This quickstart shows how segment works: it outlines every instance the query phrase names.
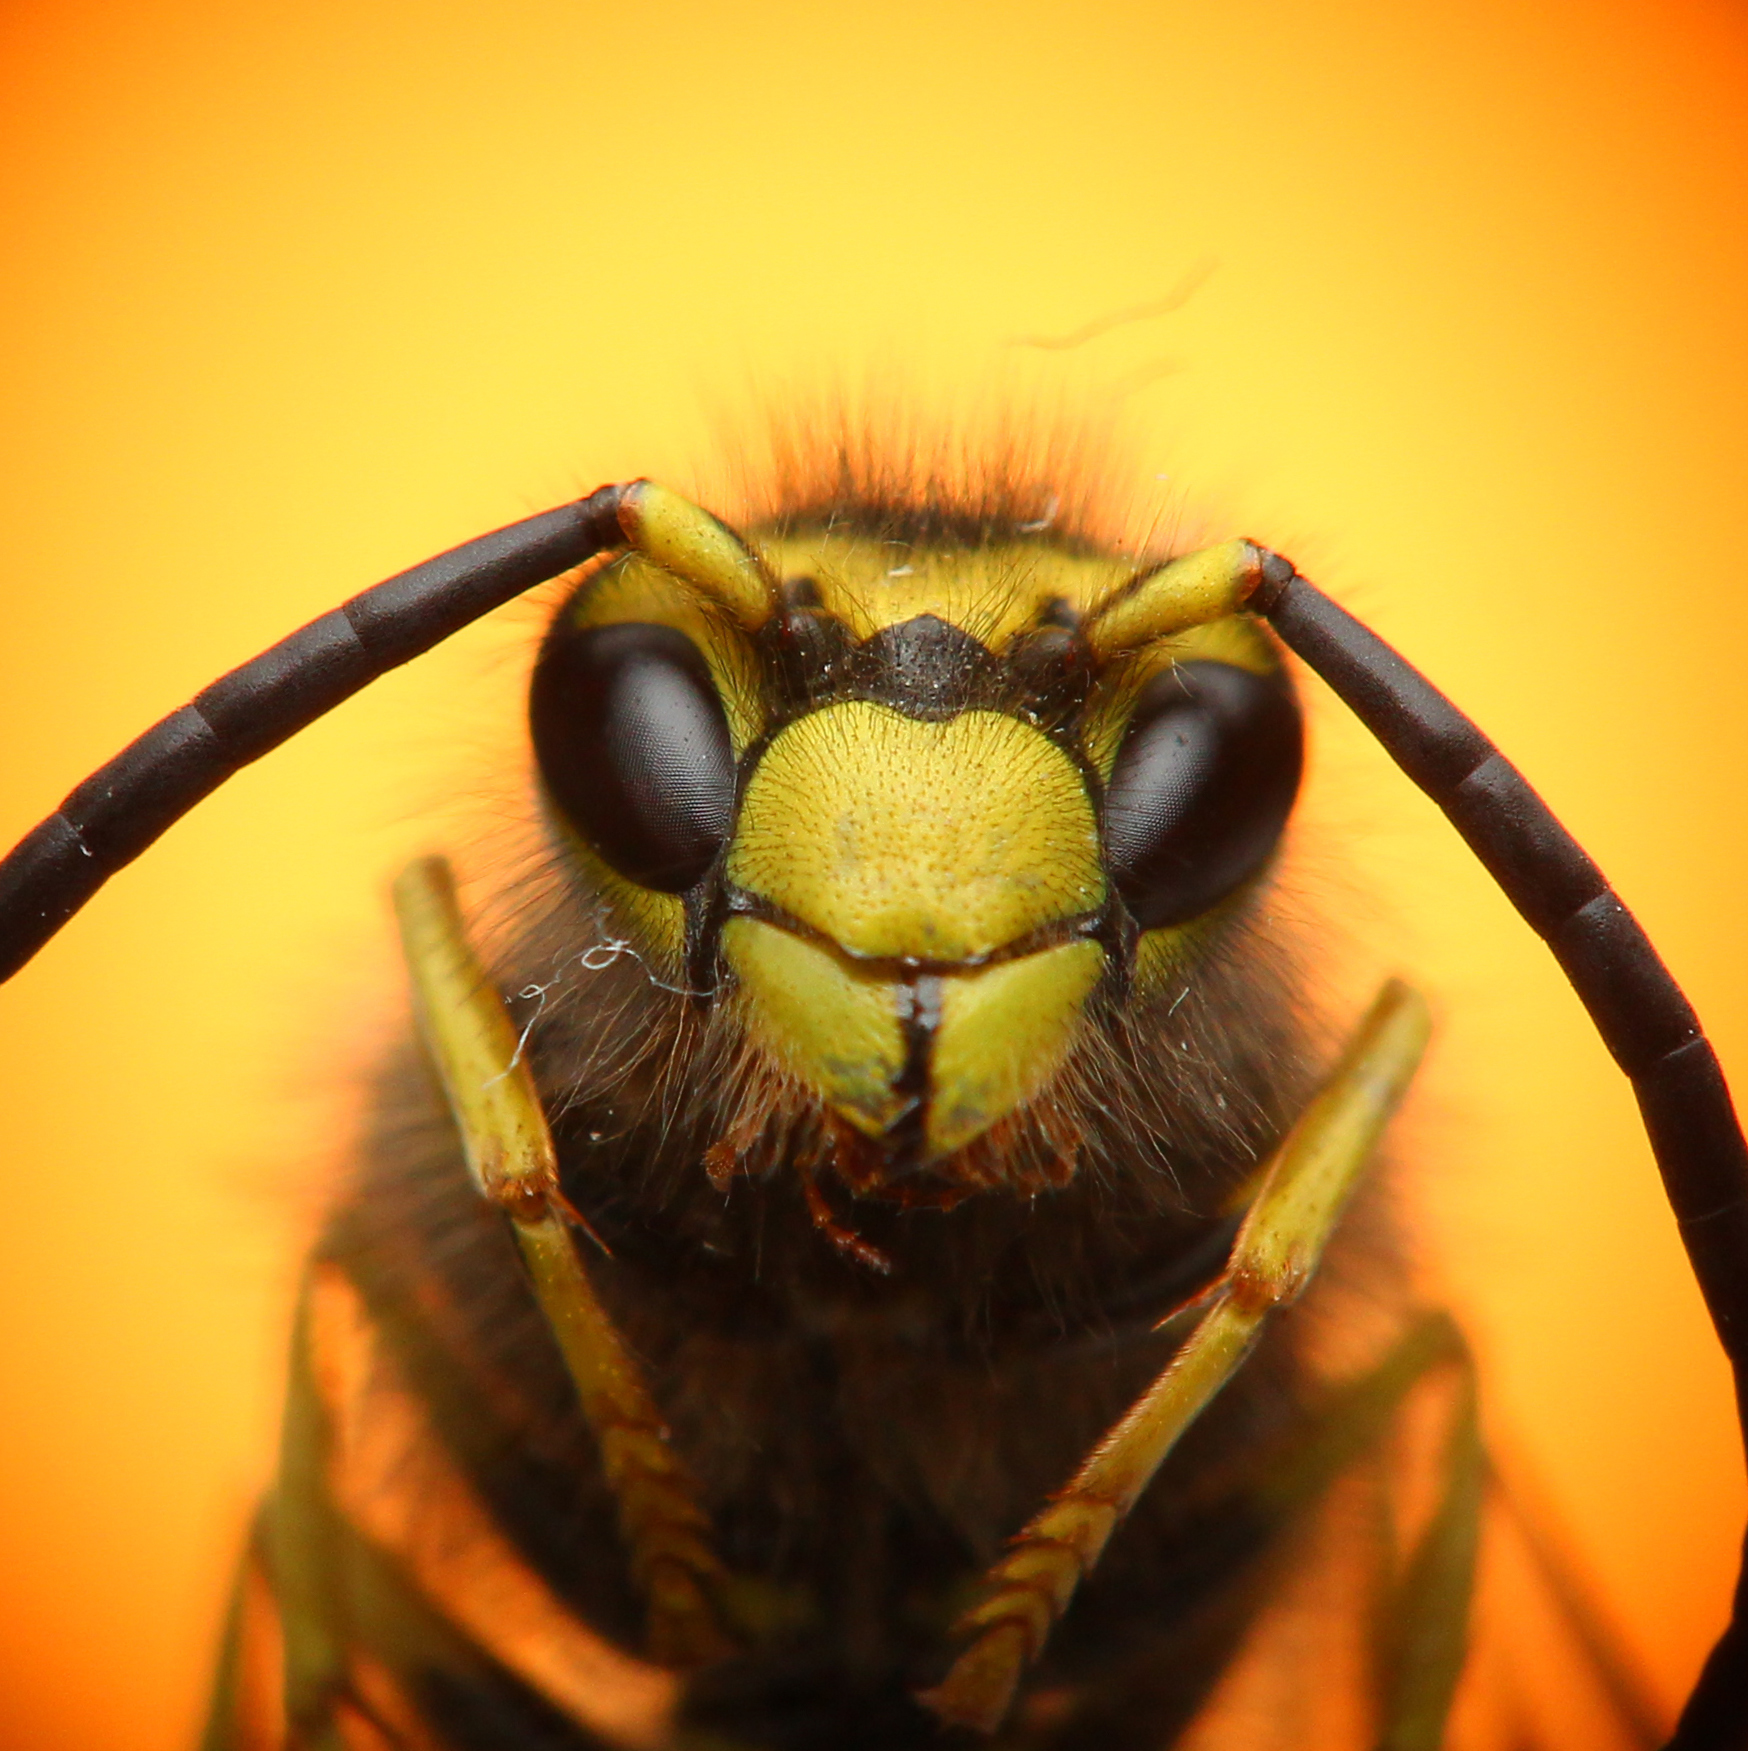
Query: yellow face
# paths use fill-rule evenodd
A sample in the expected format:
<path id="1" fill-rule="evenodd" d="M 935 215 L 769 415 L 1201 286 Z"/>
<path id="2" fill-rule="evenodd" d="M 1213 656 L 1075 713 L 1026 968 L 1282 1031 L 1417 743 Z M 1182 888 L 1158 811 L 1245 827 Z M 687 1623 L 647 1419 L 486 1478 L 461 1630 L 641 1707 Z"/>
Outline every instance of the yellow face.
<path id="1" fill-rule="evenodd" d="M 722 1018 L 793 1107 L 811 1107 L 855 1146 L 862 1189 L 923 1172 L 982 1184 L 1001 1177 L 995 1138 L 1042 1111 L 1096 1031 L 1158 998 L 1266 870 L 1298 780 L 1299 720 L 1272 644 L 1246 615 L 1218 611 L 1240 544 L 1161 570 L 1027 536 L 932 542 L 842 523 L 775 534 L 752 547 L 762 598 L 743 559 L 726 589 L 702 592 L 684 564 L 630 554 L 589 577 L 558 616 L 535 675 L 532 716 L 546 802 L 571 855 L 661 977 Z"/>

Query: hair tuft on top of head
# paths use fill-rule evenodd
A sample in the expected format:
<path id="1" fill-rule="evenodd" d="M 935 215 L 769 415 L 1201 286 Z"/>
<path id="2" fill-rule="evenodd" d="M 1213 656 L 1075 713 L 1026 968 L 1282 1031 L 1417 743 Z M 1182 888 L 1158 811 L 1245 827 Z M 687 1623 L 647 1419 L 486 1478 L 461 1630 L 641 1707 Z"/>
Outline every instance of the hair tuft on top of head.
<path id="1" fill-rule="evenodd" d="M 979 548 L 1038 538 L 1072 551 L 1137 551 L 1154 545 L 1161 519 L 1158 502 L 1136 503 L 1135 482 L 1153 478 L 1130 464 L 1132 448 L 1111 416 L 1031 411 L 1004 406 L 970 416 L 931 418 L 872 400 L 839 395 L 771 410 L 761 429 L 723 446 L 733 460 L 726 493 L 741 528 L 780 538 L 821 527 L 901 545 Z"/>

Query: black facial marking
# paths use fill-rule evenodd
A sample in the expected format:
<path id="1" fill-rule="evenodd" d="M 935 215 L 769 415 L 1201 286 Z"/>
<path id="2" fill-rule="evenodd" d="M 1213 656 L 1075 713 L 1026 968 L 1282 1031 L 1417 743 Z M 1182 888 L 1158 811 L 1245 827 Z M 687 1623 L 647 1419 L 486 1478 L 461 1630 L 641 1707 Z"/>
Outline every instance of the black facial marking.
<path id="1" fill-rule="evenodd" d="M 673 628 L 640 622 L 577 629 L 562 614 L 545 639 L 530 689 L 530 723 L 539 769 L 548 796 L 595 850 L 620 873 L 648 888 L 680 894 L 705 876 L 730 831 L 735 790 L 735 766 L 725 715 L 703 657 L 691 640 Z"/>
<path id="2" fill-rule="evenodd" d="M 993 703 L 999 695 L 999 667 L 988 649 L 969 632 L 934 615 L 926 613 L 880 629 L 853 652 L 851 673 L 855 694 L 924 721 L 942 721 L 976 705 Z"/>
<path id="3" fill-rule="evenodd" d="M 1196 661 L 1178 665 L 1150 680 L 1132 717 L 1107 786 L 1104 811 L 1105 856 L 1114 883 L 1142 930 L 1184 921 L 1204 912 L 1263 867 L 1280 836 L 1297 791 L 1303 760 L 1301 719 L 1284 675 L 1263 676 L 1222 662 Z"/>
<path id="4" fill-rule="evenodd" d="M 1074 630 L 1052 622 L 1018 636 L 1004 655 L 1014 701 L 1023 712 L 1045 728 L 1055 728 L 1075 719 L 1084 705 L 1091 685 L 1093 666 L 1090 652 Z"/>
<path id="5" fill-rule="evenodd" d="M 840 619 L 821 608 L 815 580 L 796 576 L 780 586 L 784 605 L 757 631 L 756 641 L 769 687 L 772 729 L 804 712 L 838 700 L 867 700 L 925 721 L 943 721 L 971 709 L 1005 710 L 1058 735 L 1069 732 L 1087 698 L 1095 665 L 1078 631 L 1078 617 L 1065 598 L 1046 603 L 1034 628 L 1015 637 L 1000 658 L 964 628 L 929 612 L 883 627 L 858 644 Z"/>
<path id="6" fill-rule="evenodd" d="M 841 621 L 812 607 L 799 605 L 781 609 L 766 622 L 757 635 L 758 647 L 777 702 L 776 718 L 780 721 L 808 707 L 839 696 L 848 683 L 852 645 L 849 633 Z M 801 579 L 790 582 L 811 585 L 811 580 Z"/>

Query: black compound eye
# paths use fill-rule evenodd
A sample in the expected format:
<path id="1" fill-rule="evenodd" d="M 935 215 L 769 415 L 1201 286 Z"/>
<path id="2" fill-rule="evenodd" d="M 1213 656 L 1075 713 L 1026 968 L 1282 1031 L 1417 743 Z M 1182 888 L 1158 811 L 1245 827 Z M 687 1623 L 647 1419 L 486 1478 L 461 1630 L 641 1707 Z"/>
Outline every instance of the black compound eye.
<path id="1" fill-rule="evenodd" d="M 1280 836 L 1298 788 L 1304 755 L 1301 719 L 1284 675 L 1262 675 L 1212 660 L 1180 664 L 1149 681 L 1127 729 L 1107 787 L 1104 816 L 1106 858 L 1112 880 L 1143 930 L 1185 921 L 1204 912 L 1263 866 Z"/>
<path id="2" fill-rule="evenodd" d="M 726 719 L 704 658 L 691 640 L 673 628 L 640 622 L 572 629 L 561 619 L 546 638 L 531 683 L 530 720 L 538 764 L 548 796 L 610 865 L 643 887 L 681 893 L 703 877 L 729 833 L 735 790 L 735 765 Z"/>

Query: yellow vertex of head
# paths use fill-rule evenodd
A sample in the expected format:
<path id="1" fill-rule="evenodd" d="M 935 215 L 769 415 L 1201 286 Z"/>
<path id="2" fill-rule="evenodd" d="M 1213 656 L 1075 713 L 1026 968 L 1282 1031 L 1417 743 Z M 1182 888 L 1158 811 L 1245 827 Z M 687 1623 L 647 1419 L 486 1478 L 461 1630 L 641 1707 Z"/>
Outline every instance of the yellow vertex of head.
<path id="1" fill-rule="evenodd" d="M 1133 572 L 1132 562 L 1114 555 L 1077 553 L 1043 543 L 1014 541 L 975 548 L 896 545 L 854 533 L 815 530 L 761 541 L 761 549 L 779 577 L 807 577 L 817 590 L 822 608 L 840 619 L 858 640 L 917 615 L 929 613 L 962 628 L 998 652 L 1018 633 L 1037 624 L 1043 609 L 1062 601 L 1078 614 L 1118 589 Z"/>
<path id="2" fill-rule="evenodd" d="M 1048 924 L 1088 913 L 1105 899 L 1097 819 L 1080 772 L 1071 758 L 1034 727 L 1000 713 L 973 710 L 943 722 L 917 721 L 881 705 L 857 701 L 829 705 L 787 726 L 774 737 L 748 784 L 726 870 L 729 881 L 818 931 L 851 956 L 950 962 L 974 962 Z"/>

